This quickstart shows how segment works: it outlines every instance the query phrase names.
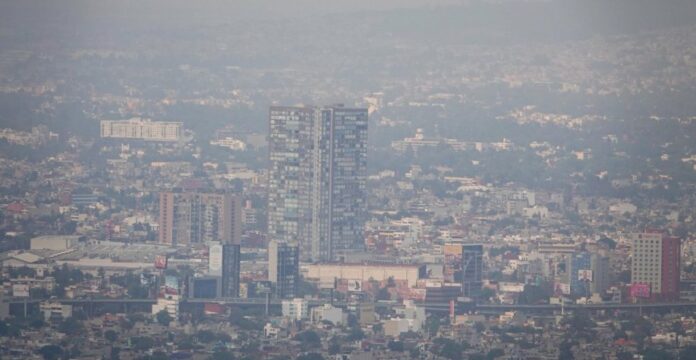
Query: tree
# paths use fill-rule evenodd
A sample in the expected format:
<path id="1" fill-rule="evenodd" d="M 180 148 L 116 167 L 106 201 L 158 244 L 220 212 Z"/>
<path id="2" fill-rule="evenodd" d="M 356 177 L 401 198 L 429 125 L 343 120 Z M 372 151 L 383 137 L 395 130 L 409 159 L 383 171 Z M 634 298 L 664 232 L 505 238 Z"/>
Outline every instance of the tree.
<path id="1" fill-rule="evenodd" d="M 496 359 L 496 358 L 504 356 L 505 354 L 504 350 L 503 350 L 499 348 L 494 348 L 489 351 L 486 356 L 487 359 L 492 360 Z"/>
<path id="2" fill-rule="evenodd" d="M 696 360 L 696 346 L 692 345 L 682 348 L 679 353 L 679 357 L 677 357 L 681 360 Z"/>
<path id="3" fill-rule="evenodd" d="M 16 337 L 20 336 L 21 332 L 19 327 L 15 324 L 0 320 L 0 336 L 3 337 L 7 336 L 12 337 Z"/>
<path id="4" fill-rule="evenodd" d="M 452 339 L 444 338 L 436 338 L 433 340 L 433 344 L 431 348 L 431 352 L 438 356 L 453 360 L 462 358 L 462 353 L 467 347 L 463 344 L 458 343 Z"/>
<path id="5" fill-rule="evenodd" d="M 441 324 L 441 318 L 435 315 L 431 315 L 426 319 L 426 323 L 425 326 L 429 335 L 432 336 L 436 336 L 438 331 Z"/>
<path id="6" fill-rule="evenodd" d="M 231 337 L 229 334 L 222 332 L 220 332 L 216 334 L 216 336 L 217 340 L 222 342 L 224 343 L 228 343 L 232 341 Z"/>
<path id="7" fill-rule="evenodd" d="M 332 338 L 330 342 L 328 347 L 328 351 L 329 355 L 335 355 L 341 352 L 341 347 L 340 340 L 339 342 L 336 338 Z"/>
<path id="8" fill-rule="evenodd" d="M 579 338 L 584 338 L 589 341 L 591 341 L 595 333 L 593 329 L 596 325 L 587 312 L 581 311 L 577 311 L 573 312 L 572 316 L 563 320 L 563 324 L 567 326 L 570 332 L 570 336 L 574 339 Z"/>
<path id="9" fill-rule="evenodd" d="M 633 354 L 629 352 L 623 351 L 622 352 L 618 352 L 616 355 L 617 360 L 633 360 L 634 358 Z"/>
<path id="10" fill-rule="evenodd" d="M 154 346 L 154 341 L 152 338 L 145 336 L 139 336 L 135 337 L 131 337 L 131 343 L 134 349 L 138 351 L 146 351 L 150 349 Z"/>
<path id="11" fill-rule="evenodd" d="M 252 320 L 244 316 L 241 312 L 237 311 L 232 311 L 229 319 L 231 324 L 238 327 L 243 330 L 254 330 L 258 331 L 263 329 L 263 324 L 260 322 Z"/>
<path id="12" fill-rule="evenodd" d="M 197 332 L 196 337 L 200 342 L 207 344 L 212 342 L 215 341 L 216 337 L 214 333 L 212 331 L 208 330 L 201 330 Z"/>
<path id="13" fill-rule="evenodd" d="M 297 357 L 296 360 L 324 360 L 323 356 L 321 354 L 315 353 L 305 353 L 307 354 L 303 354 Z"/>
<path id="14" fill-rule="evenodd" d="M 404 350 L 404 343 L 401 341 L 390 340 L 387 344 L 387 346 L 390 351 L 399 352 L 403 352 Z"/>
<path id="15" fill-rule="evenodd" d="M 110 355 L 110 359 L 112 360 L 116 360 L 120 359 L 120 355 L 119 355 L 121 350 L 120 347 L 117 347 L 115 346 L 111 348 Z"/>
<path id="16" fill-rule="evenodd" d="M 519 304 L 527 304 L 531 305 L 534 304 L 538 304 L 547 300 L 550 295 L 539 286 L 527 284 L 525 285 L 522 293 L 520 293 L 518 300 Z"/>
<path id="17" fill-rule="evenodd" d="M 115 331 L 110 329 L 104 332 L 104 338 L 110 342 L 112 343 L 116 341 L 118 338 L 118 333 Z"/>
<path id="18" fill-rule="evenodd" d="M 605 236 L 602 236 L 597 242 L 597 244 L 612 250 L 615 249 L 617 244 L 615 240 L 612 239 Z"/>
<path id="19" fill-rule="evenodd" d="M 82 323 L 73 317 L 68 317 L 60 323 L 58 329 L 59 331 L 68 335 L 76 335 L 82 332 L 83 328 L 84 328 Z"/>
<path id="20" fill-rule="evenodd" d="M 168 327 L 170 323 L 174 320 L 169 313 L 165 310 L 160 310 L 156 315 L 156 319 L 158 323 L 166 327 Z"/>
<path id="21" fill-rule="evenodd" d="M 63 354 L 63 350 L 60 346 L 54 345 L 45 345 L 39 349 L 39 354 L 46 360 L 56 360 L 60 358 Z"/>
<path id="22" fill-rule="evenodd" d="M 176 343 L 177 344 L 177 348 L 181 350 L 190 350 L 196 348 L 196 344 L 193 337 L 191 336 L 185 335 L 180 338 Z"/>
<path id="23" fill-rule="evenodd" d="M 484 287 L 481 291 L 479 297 L 483 300 L 488 301 L 496 294 L 494 290 L 490 288 L 486 287 Z"/>
<path id="24" fill-rule="evenodd" d="M 391 300 L 391 295 L 389 292 L 386 287 L 383 287 L 378 290 L 376 297 L 377 300 Z"/>
<path id="25" fill-rule="evenodd" d="M 644 351 L 642 355 L 644 360 L 670 360 L 674 359 L 674 356 L 669 352 L 665 350 L 654 348 L 649 348 Z"/>
<path id="26" fill-rule="evenodd" d="M 559 360 L 573 360 L 574 358 L 573 351 L 572 353 L 572 348 L 573 344 L 570 342 L 566 340 L 564 340 L 561 344 L 559 350 Z"/>
<path id="27" fill-rule="evenodd" d="M 636 343 L 639 350 L 643 350 L 645 343 L 645 338 L 652 335 L 652 323 L 643 317 L 639 317 L 631 322 L 633 332 L 631 337 Z"/>
<path id="28" fill-rule="evenodd" d="M 681 321 L 675 321 L 672 325 L 672 330 L 675 334 L 675 345 L 678 349 L 679 347 L 679 337 L 685 335 L 685 330 Z"/>
<path id="29" fill-rule="evenodd" d="M 321 338 L 315 331 L 309 330 L 298 333 L 293 339 L 302 343 L 303 348 L 309 349 L 313 349 L 321 347 Z"/>
<path id="30" fill-rule="evenodd" d="M 165 352 L 161 351 L 156 351 L 152 353 L 153 354 L 146 357 L 144 358 L 147 360 L 167 360 L 170 358 L 169 357 Z"/>
<path id="31" fill-rule="evenodd" d="M 232 353 L 225 349 L 221 349 L 223 350 L 218 350 L 213 353 L 210 358 L 210 360 L 234 360 L 234 357 Z"/>
<path id="32" fill-rule="evenodd" d="M 362 340 L 364 337 L 364 333 L 361 328 L 357 327 L 353 327 L 350 332 L 347 338 L 349 341 L 353 341 Z"/>

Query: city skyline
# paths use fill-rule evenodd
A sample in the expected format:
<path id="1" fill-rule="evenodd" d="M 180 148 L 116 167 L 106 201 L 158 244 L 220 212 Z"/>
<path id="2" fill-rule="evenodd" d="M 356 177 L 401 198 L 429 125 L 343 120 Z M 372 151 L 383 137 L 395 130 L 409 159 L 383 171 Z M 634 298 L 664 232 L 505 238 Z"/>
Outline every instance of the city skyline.
<path id="1" fill-rule="evenodd" d="M 696 2 L 692 0 L 385 0 L 381 1 L 181 0 L 25 0 L 0 3 L 0 359 L 205 360 L 469 360 L 544 359 L 696 360 L 696 101 Z"/>

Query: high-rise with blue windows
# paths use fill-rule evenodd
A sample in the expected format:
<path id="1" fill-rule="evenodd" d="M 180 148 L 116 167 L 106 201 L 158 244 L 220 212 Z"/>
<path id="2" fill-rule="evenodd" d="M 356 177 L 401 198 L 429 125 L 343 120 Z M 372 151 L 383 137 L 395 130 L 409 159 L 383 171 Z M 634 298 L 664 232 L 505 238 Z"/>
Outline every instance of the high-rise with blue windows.
<path id="1" fill-rule="evenodd" d="M 590 287 L 592 280 L 592 254 L 585 251 L 572 254 L 567 263 L 571 294 L 579 296 L 590 296 Z"/>

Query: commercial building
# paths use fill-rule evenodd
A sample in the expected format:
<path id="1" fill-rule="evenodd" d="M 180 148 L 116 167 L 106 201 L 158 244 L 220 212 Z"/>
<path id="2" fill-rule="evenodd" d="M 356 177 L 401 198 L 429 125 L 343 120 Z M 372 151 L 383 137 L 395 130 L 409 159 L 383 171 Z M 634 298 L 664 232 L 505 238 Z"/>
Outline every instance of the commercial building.
<path id="1" fill-rule="evenodd" d="M 367 132 L 368 120 L 367 109 L 349 108 L 338 105 L 325 107 L 271 107 L 269 116 L 270 130 L 269 140 L 270 156 L 268 215 L 269 238 L 300 247 L 303 258 L 318 261 L 332 260 L 342 255 L 364 248 L 364 225 L 366 218 L 366 196 L 365 192 L 367 155 Z"/>
<path id="2" fill-rule="evenodd" d="M 240 261 L 241 254 L 240 249 L 240 245 L 236 244 L 222 244 L 222 256 L 221 291 L 223 297 L 239 297 L 240 279 Z"/>
<path id="3" fill-rule="evenodd" d="M 220 287 L 220 295 L 224 297 L 239 297 L 240 279 L 240 245 L 236 244 L 230 244 L 212 243 L 209 247 L 209 275 L 215 276 L 221 278 Z"/>
<path id="4" fill-rule="evenodd" d="M 328 321 L 337 326 L 344 325 L 347 321 L 347 314 L 344 314 L 343 309 L 335 307 L 330 304 L 325 304 L 321 306 L 312 309 L 311 314 L 310 320 L 314 323 L 322 323 L 320 322 Z"/>
<path id="5" fill-rule="evenodd" d="M 426 303 L 435 304 L 445 304 L 451 301 L 456 301 L 458 297 L 462 295 L 461 284 L 457 283 L 437 283 L 433 282 L 426 285 L 426 292 L 425 299 Z"/>
<path id="6" fill-rule="evenodd" d="M 99 197 L 92 193 L 70 193 L 70 201 L 72 205 L 80 207 L 85 206 L 89 206 L 95 204 L 99 201 Z"/>
<path id="7" fill-rule="evenodd" d="M 444 281 L 452 283 L 454 282 L 461 283 L 462 275 L 462 254 L 463 244 L 459 243 L 446 243 L 443 247 L 444 266 L 443 267 L 443 277 Z"/>
<path id="8" fill-rule="evenodd" d="M 593 279 L 591 268 L 591 253 L 583 251 L 574 254 L 566 259 L 566 271 L 568 278 L 568 283 L 570 287 L 571 294 L 581 296 L 590 296 L 590 286 Z"/>
<path id="9" fill-rule="evenodd" d="M 158 314 L 161 311 L 166 311 L 173 319 L 177 320 L 179 315 L 180 295 L 167 294 L 162 297 L 158 298 L 156 303 L 152 305 L 152 309 L 151 313 L 154 315 Z"/>
<path id="10" fill-rule="evenodd" d="M 681 250 L 681 238 L 668 236 L 660 232 L 653 231 L 633 235 L 631 279 L 633 284 L 646 284 L 650 286 L 651 297 L 666 300 L 678 299 L 679 293 Z"/>
<path id="11" fill-rule="evenodd" d="M 201 276 L 199 277 L 194 277 L 190 278 L 189 287 L 189 297 L 197 299 L 211 299 L 216 298 L 221 296 L 221 277 L 215 276 Z"/>
<path id="12" fill-rule="evenodd" d="M 64 320 L 72 316 L 73 312 L 73 306 L 61 304 L 60 302 L 48 300 L 40 303 L 39 307 L 45 321 L 54 322 L 59 322 Z"/>
<path id="13" fill-rule="evenodd" d="M 293 246 L 273 240 L 269 242 L 268 251 L 268 280 L 274 284 L 275 288 L 275 293 L 278 298 L 294 298 L 296 294 L 300 279 L 299 270 L 299 247 Z"/>
<path id="14" fill-rule="evenodd" d="M 167 191 L 160 193 L 159 238 L 160 243 L 172 245 L 182 245 L 198 243 L 217 242 L 228 244 L 240 244 L 242 227 L 241 214 L 242 214 L 241 201 L 239 197 L 228 193 L 215 193 Z"/>
<path id="15" fill-rule="evenodd" d="M 30 240 L 30 250 L 66 250 L 75 247 L 78 243 L 81 237 L 79 236 L 57 235 L 45 235 L 43 236 L 35 237 Z"/>
<path id="16" fill-rule="evenodd" d="M 462 292 L 464 296 L 472 297 L 476 296 L 480 293 L 482 285 L 483 259 L 483 246 L 479 244 L 464 244 L 462 247 Z"/>
<path id="17" fill-rule="evenodd" d="M 611 269 L 610 265 L 609 258 L 600 254 L 593 254 L 591 259 L 592 281 L 590 290 L 593 294 L 597 293 L 602 294 L 609 289 L 611 282 Z"/>
<path id="18" fill-rule="evenodd" d="M 371 302 L 363 302 L 358 305 L 357 313 L 358 321 L 361 326 L 365 326 L 373 324 L 376 320 L 375 311 L 375 304 Z"/>
<path id="19" fill-rule="evenodd" d="M 308 303 L 305 299 L 297 298 L 292 299 L 284 300 L 281 303 L 282 316 L 294 320 L 301 321 L 309 318 L 309 310 Z"/>
<path id="20" fill-rule="evenodd" d="M 177 141 L 180 139 L 182 130 L 182 122 L 158 122 L 136 117 L 126 120 L 102 120 L 100 124 L 101 131 L 100 132 L 102 138 L 136 139 L 140 140 L 159 141 Z"/>
<path id="21" fill-rule="evenodd" d="M 480 291 L 482 284 L 483 258 L 483 246 L 479 244 L 448 243 L 443 247 L 444 259 L 443 277 L 445 282 L 452 283 L 460 283 L 462 293 L 466 296 L 476 296 Z"/>
<path id="22" fill-rule="evenodd" d="M 310 264 L 305 267 L 307 271 L 305 277 L 323 284 L 333 283 L 336 280 L 349 280 L 361 282 L 374 281 L 381 282 L 388 281 L 390 278 L 397 282 L 401 281 L 405 282 L 408 287 L 415 287 L 419 279 L 425 278 L 426 274 L 426 265 L 400 265 L 378 264 L 358 264 L 336 263 L 329 263 L 327 264 Z"/>

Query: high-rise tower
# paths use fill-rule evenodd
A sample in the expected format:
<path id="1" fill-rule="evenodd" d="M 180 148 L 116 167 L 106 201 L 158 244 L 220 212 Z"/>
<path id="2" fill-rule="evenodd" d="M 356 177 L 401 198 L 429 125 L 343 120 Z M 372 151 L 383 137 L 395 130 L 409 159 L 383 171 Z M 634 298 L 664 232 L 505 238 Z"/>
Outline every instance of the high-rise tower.
<path id="1" fill-rule="evenodd" d="M 646 284 L 650 286 L 650 290 L 654 297 L 666 300 L 678 299 L 679 293 L 681 250 L 681 238 L 668 236 L 660 232 L 653 231 L 633 235 L 631 279 L 633 284 Z"/>
<path id="2" fill-rule="evenodd" d="M 268 246 L 268 279 L 274 284 L 276 296 L 280 298 L 292 298 L 296 296 L 298 286 L 300 281 L 299 272 L 299 250 L 297 246 L 292 246 L 285 243 L 280 243 L 271 239 Z"/>
<path id="3" fill-rule="evenodd" d="M 323 260 L 332 260 L 345 251 L 362 249 L 364 245 L 363 231 L 366 214 L 366 200 L 365 196 L 368 110 L 337 105 L 319 108 L 313 107 L 271 107 L 269 116 L 270 124 L 269 140 L 270 158 L 268 214 L 269 239 L 300 246 L 302 259 Z"/>
<path id="4" fill-rule="evenodd" d="M 241 244 L 241 201 L 239 197 L 228 193 L 197 192 L 183 191 L 167 191 L 160 193 L 159 238 L 159 243 L 174 245 L 182 245 L 211 242 L 221 242 L 227 244 Z"/>
<path id="5" fill-rule="evenodd" d="M 471 297 L 479 296 L 482 286 L 483 258 L 483 246 L 479 244 L 464 244 L 462 247 L 462 292 L 464 296 Z"/>

